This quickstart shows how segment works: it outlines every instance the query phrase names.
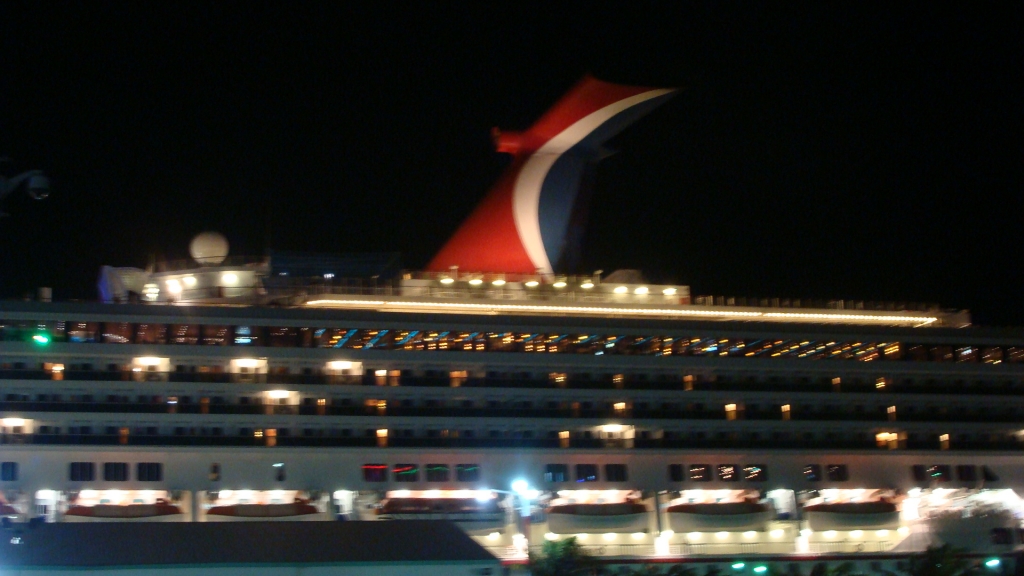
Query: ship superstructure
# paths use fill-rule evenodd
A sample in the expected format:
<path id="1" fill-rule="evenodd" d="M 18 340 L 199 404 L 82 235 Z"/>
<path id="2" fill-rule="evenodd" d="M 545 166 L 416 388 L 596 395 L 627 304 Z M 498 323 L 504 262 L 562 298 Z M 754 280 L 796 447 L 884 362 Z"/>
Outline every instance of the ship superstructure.
<path id="1" fill-rule="evenodd" d="M 208 236 L 193 250 L 197 263 L 151 269 L 104 268 L 100 278 L 102 303 L 4 302 L 0 307 L 1 513 L 18 521 L 242 521 L 452 519 L 499 556 L 514 559 L 546 540 L 576 536 L 597 555 L 634 559 L 762 557 L 781 562 L 838 553 L 878 563 L 940 541 L 969 542 L 979 554 L 1011 554 L 1017 545 L 1024 462 L 1024 331 L 972 328 L 968 313 L 915 304 L 745 299 L 693 296 L 686 285 L 650 285 L 634 274 L 563 276 L 532 261 L 523 269 L 461 265 L 440 257 L 428 272 L 345 279 L 330 260 L 318 261 L 315 280 L 288 271 L 283 261 L 227 258 L 218 238 Z M 520 170 L 548 140 L 527 146 L 522 136 Z M 618 95 L 628 99 L 653 92 L 642 89 Z"/>

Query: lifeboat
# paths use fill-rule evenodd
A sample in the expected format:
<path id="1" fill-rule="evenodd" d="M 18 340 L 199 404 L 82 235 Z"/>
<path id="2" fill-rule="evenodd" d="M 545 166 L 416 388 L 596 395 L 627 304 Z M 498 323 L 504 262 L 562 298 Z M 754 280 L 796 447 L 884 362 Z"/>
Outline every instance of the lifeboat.
<path id="1" fill-rule="evenodd" d="M 393 497 L 382 500 L 375 513 L 382 520 L 406 520 L 413 519 L 448 520 L 456 522 L 462 529 L 471 531 L 482 530 L 492 531 L 502 528 L 506 522 L 505 514 L 496 499 L 480 500 L 476 498 L 441 498 Z"/>
<path id="2" fill-rule="evenodd" d="M 775 510 L 770 503 L 744 501 L 740 502 L 696 503 L 681 503 L 669 505 L 666 509 L 669 527 L 676 532 L 729 531 L 763 531 L 775 515 Z"/>
<path id="3" fill-rule="evenodd" d="M 176 505 L 172 504 L 166 500 L 158 499 L 154 504 L 129 504 L 125 505 L 99 504 L 91 506 L 72 504 L 64 514 L 64 520 L 70 522 L 97 522 L 120 521 L 180 521 L 182 517 L 182 510 Z"/>
<path id="4" fill-rule="evenodd" d="M 803 508 L 803 513 L 811 530 L 889 529 L 899 528 L 899 509 L 895 503 L 885 500 L 878 500 L 865 502 L 848 502 L 826 503 L 810 505 Z"/>
<path id="5" fill-rule="evenodd" d="M 553 505 L 546 509 L 549 531 L 558 534 L 597 532 L 627 533 L 646 532 L 648 528 L 647 509 L 645 505 L 638 501 L 610 503 L 573 503 Z"/>
<path id="6" fill-rule="evenodd" d="M 291 503 L 245 504 L 239 504 L 216 506 L 209 508 L 206 513 L 209 520 L 220 521 L 282 520 L 291 521 L 316 520 L 322 519 L 319 509 L 304 500 L 297 500 Z"/>

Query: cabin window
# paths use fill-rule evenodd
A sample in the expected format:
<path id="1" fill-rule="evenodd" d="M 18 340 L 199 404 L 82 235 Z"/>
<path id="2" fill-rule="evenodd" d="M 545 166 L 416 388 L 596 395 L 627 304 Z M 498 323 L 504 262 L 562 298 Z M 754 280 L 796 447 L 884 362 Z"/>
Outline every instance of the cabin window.
<path id="1" fill-rule="evenodd" d="M 103 477 L 104 481 L 127 481 L 129 476 L 127 463 L 119 462 L 114 462 L 112 463 L 104 463 L 103 468 Z"/>
<path id="2" fill-rule="evenodd" d="M 545 468 L 544 481 L 551 483 L 565 482 L 569 481 L 568 466 L 564 464 L 547 464 Z"/>
<path id="3" fill-rule="evenodd" d="M 187 345 L 194 345 L 198 344 L 200 337 L 200 329 L 199 325 L 193 324 L 173 324 L 169 326 L 170 342 L 174 344 Z"/>
<path id="4" fill-rule="evenodd" d="M 820 465 L 813 464 L 804 466 L 803 474 L 806 481 L 813 482 L 818 482 L 822 480 L 822 474 Z"/>
<path id="5" fill-rule="evenodd" d="M 385 464 L 365 464 L 362 466 L 363 478 L 365 482 L 386 482 L 387 478 L 388 466 Z"/>
<path id="6" fill-rule="evenodd" d="M 236 326 L 234 329 L 234 344 L 237 346 L 258 346 L 263 344 L 260 337 L 263 331 L 263 327 L 251 326 Z"/>
<path id="7" fill-rule="evenodd" d="M 209 481 L 215 482 L 220 481 L 221 477 L 221 469 L 220 464 L 216 463 L 210 465 L 208 477 Z"/>
<path id="8" fill-rule="evenodd" d="M 393 467 L 394 481 L 397 482 L 418 482 L 419 471 L 417 465 L 413 464 L 397 464 Z"/>
<path id="9" fill-rule="evenodd" d="M 456 464 L 456 480 L 459 482 L 476 482 L 480 480 L 480 468 L 478 464 Z"/>
<path id="10" fill-rule="evenodd" d="M 999 477 L 987 466 L 982 466 L 982 472 L 983 478 L 985 482 L 999 482 Z"/>
<path id="11" fill-rule="evenodd" d="M 958 480 L 965 482 L 973 482 L 977 481 L 977 467 L 973 465 L 956 465 L 956 473 Z M 914 469 L 918 468 L 916 465 Z M 916 472 L 915 475 L 915 480 L 916 479 Z"/>
<path id="12" fill-rule="evenodd" d="M 681 482 L 685 481 L 684 468 L 682 464 L 670 464 L 668 467 L 668 474 L 670 482 Z"/>
<path id="13" fill-rule="evenodd" d="M 711 466 L 707 464 L 692 464 L 689 468 L 690 481 L 703 482 L 711 482 Z"/>
<path id="14" fill-rule="evenodd" d="M 928 480 L 938 482 L 949 482 L 951 479 L 951 467 L 948 465 L 932 465 L 927 468 L 926 472 Z"/>
<path id="15" fill-rule="evenodd" d="M 849 480 L 848 466 L 844 464 L 829 464 L 827 467 L 827 472 L 828 480 L 834 482 L 844 482 Z"/>
<path id="16" fill-rule="evenodd" d="M 576 482 L 594 482 L 598 480 L 598 466 L 595 464 L 578 464 L 575 466 L 576 478 Z"/>
<path id="17" fill-rule="evenodd" d="M 136 324 L 135 342 L 141 344 L 165 344 L 167 337 L 167 326 L 163 324 Z"/>
<path id="18" fill-rule="evenodd" d="M 90 462 L 71 462 L 69 469 L 69 480 L 76 482 L 87 482 L 95 480 L 95 472 L 94 463 Z"/>
<path id="19" fill-rule="evenodd" d="M 744 467 L 743 471 L 744 473 L 744 480 L 752 482 L 766 482 L 768 478 L 767 470 L 765 466 L 761 464 L 751 464 Z"/>
<path id="20" fill-rule="evenodd" d="M 739 480 L 738 467 L 734 464 L 717 465 L 717 473 L 719 481 L 734 482 Z"/>
<path id="21" fill-rule="evenodd" d="M 129 323 L 117 323 L 109 322 L 104 324 L 104 329 L 102 333 L 102 341 L 105 343 L 128 343 L 132 342 L 133 338 L 134 325 Z"/>
<path id="22" fill-rule="evenodd" d="M 273 463 L 274 477 L 277 482 L 282 482 L 286 480 L 286 468 L 283 462 Z"/>
<path id="23" fill-rule="evenodd" d="M 611 482 L 624 482 L 628 481 L 628 475 L 627 466 L 624 464 L 605 464 L 605 480 Z"/>
<path id="24" fill-rule="evenodd" d="M 431 482 L 448 482 L 450 477 L 449 465 L 444 464 L 428 464 L 426 466 L 426 481 Z"/>
<path id="25" fill-rule="evenodd" d="M 912 475 L 915 482 L 927 482 L 928 480 L 926 469 L 925 465 L 912 465 Z M 962 468 L 968 468 L 968 466 L 957 466 L 958 471 Z"/>
<path id="26" fill-rule="evenodd" d="M 138 481 L 143 482 L 158 482 L 162 481 L 162 463 L 149 463 L 141 462 L 137 464 L 137 472 L 136 476 Z"/>
<path id="27" fill-rule="evenodd" d="M 18 462 L 7 461 L 0 464 L 0 481 L 17 481 L 18 477 Z"/>
<path id="28" fill-rule="evenodd" d="M 226 346 L 231 344 L 232 340 L 232 336 L 230 331 L 230 327 L 217 325 L 202 325 L 202 345 Z"/>

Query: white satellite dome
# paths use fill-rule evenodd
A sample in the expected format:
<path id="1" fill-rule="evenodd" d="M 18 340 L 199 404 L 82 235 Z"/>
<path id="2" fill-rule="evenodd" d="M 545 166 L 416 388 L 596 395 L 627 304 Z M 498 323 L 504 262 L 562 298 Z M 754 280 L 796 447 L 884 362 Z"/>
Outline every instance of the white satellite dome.
<path id="1" fill-rule="evenodd" d="M 206 231 L 195 236 L 192 240 L 189 247 L 190 254 L 195 261 L 202 265 L 216 265 L 222 263 L 228 255 L 229 244 L 226 238 L 218 232 Z"/>

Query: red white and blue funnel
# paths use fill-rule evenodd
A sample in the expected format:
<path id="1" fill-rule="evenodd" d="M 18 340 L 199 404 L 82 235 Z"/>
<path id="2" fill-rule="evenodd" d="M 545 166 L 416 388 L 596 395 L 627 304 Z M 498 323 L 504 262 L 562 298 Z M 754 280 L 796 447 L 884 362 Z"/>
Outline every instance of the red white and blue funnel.
<path id="1" fill-rule="evenodd" d="M 587 76 L 576 85 L 526 132 L 493 132 L 498 151 L 513 154 L 514 160 L 486 197 L 428 265 L 427 271 L 443 272 L 455 267 L 467 272 L 522 274 L 551 274 L 563 258 L 581 183 L 586 169 L 601 158 L 603 143 L 669 98 L 676 90 L 616 85 Z"/>

